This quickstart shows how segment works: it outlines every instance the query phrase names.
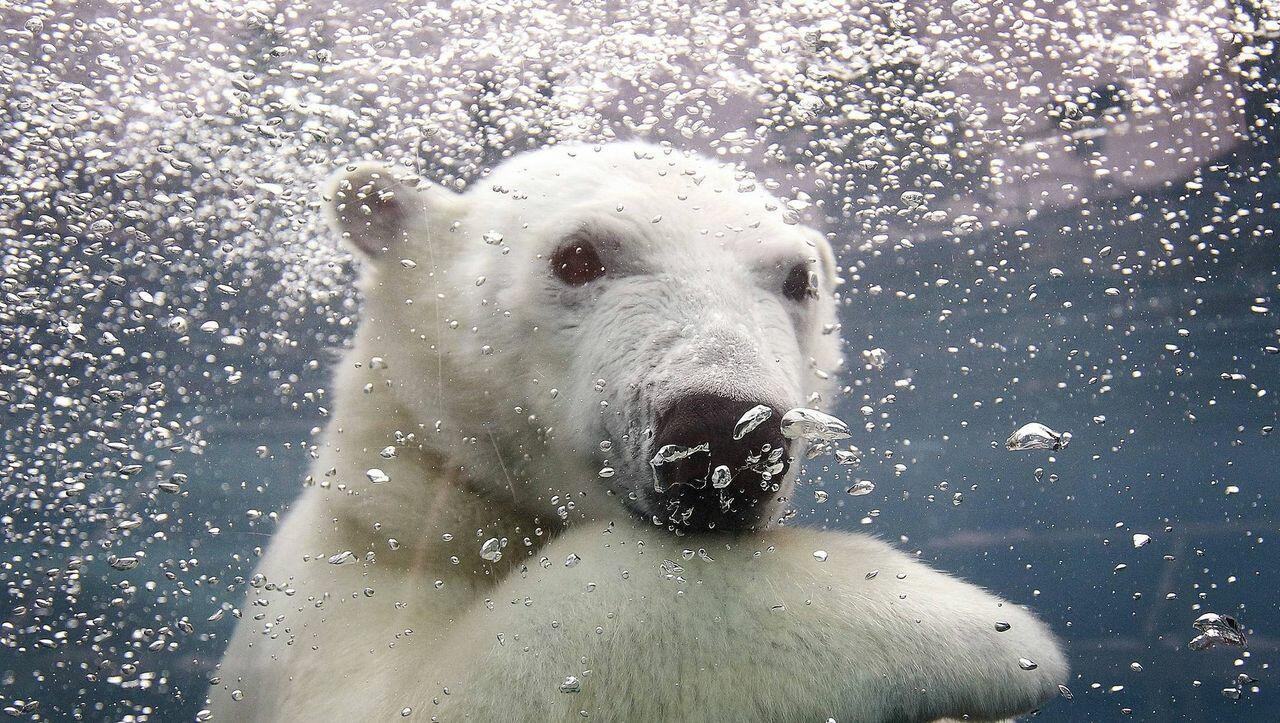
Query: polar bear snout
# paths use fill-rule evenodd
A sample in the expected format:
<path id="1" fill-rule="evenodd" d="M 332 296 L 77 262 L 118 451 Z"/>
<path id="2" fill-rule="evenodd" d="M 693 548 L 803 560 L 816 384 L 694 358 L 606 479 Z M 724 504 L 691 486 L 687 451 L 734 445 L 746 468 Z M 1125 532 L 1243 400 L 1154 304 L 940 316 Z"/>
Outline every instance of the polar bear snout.
<path id="1" fill-rule="evenodd" d="M 781 435 L 781 411 L 775 406 L 709 394 L 694 394 L 678 399 L 659 415 L 655 426 L 651 460 L 654 482 L 648 501 L 658 522 L 688 529 L 749 529 L 762 526 L 777 500 L 788 496 L 787 474 L 793 462 L 791 442 Z M 745 414 L 752 418 L 743 422 Z"/>

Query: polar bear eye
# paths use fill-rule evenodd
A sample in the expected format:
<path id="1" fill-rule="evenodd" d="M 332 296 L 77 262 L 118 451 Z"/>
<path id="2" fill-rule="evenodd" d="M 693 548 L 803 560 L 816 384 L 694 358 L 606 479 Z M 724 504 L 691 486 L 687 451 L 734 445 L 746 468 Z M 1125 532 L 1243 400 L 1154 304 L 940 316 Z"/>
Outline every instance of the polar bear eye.
<path id="1" fill-rule="evenodd" d="M 605 268 L 596 249 L 590 242 L 574 241 L 560 246 L 551 256 L 551 267 L 555 276 L 568 286 L 579 286 L 594 281 L 605 274 Z"/>
<path id="2" fill-rule="evenodd" d="M 799 302 L 803 302 L 809 299 L 816 298 L 818 293 L 818 285 L 817 274 L 811 271 L 807 263 L 798 263 L 792 267 L 783 285 L 783 294 L 786 298 Z"/>

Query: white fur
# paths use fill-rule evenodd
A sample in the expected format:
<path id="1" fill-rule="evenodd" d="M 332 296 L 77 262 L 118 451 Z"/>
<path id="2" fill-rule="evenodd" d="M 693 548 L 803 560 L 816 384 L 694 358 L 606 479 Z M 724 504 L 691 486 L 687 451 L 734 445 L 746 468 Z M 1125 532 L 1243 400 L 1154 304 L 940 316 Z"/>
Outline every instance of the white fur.
<path id="1" fill-rule="evenodd" d="M 684 541 L 621 522 L 612 528 L 583 529 L 552 543 L 543 552 L 552 565 L 509 577 L 490 595 L 495 609 L 475 605 L 447 647 L 451 654 L 434 672 L 443 687 L 427 688 L 409 705 L 432 711 L 437 697 L 443 719 L 502 720 L 516 710 L 527 720 L 568 719 L 582 709 L 598 720 L 762 720 L 923 721 L 951 715 L 986 721 L 1029 709 L 1054 694 L 1066 666 L 1048 630 L 1025 610 L 933 570 L 885 544 L 865 536 L 786 529 L 746 538 L 708 536 Z M 558 689 L 568 675 L 581 679 L 581 693 L 565 694 Z M 1028 672 L 1018 664 L 1024 656 L 1039 666 Z M 569 554 L 582 558 L 573 568 L 564 564 Z M 997 632 L 995 621 L 1009 622 L 1010 630 Z M 828 553 L 825 562 L 814 558 L 818 549 Z"/>
<path id="2" fill-rule="evenodd" d="M 348 167 L 324 193 L 332 223 L 365 255 L 363 322 L 333 384 L 334 416 L 317 451 L 310 483 L 265 552 L 210 699 L 218 716 L 240 720 L 324 720 L 437 715 L 446 720 L 540 720 L 589 714 L 596 720 L 814 719 L 912 721 L 962 714 L 988 720 L 1025 711 L 1052 695 L 1066 667 L 1052 635 L 1027 613 L 865 537 L 782 528 L 750 536 L 679 536 L 644 523 L 650 426 L 658 409 L 680 395 L 709 391 L 789 407 L 813 404 L 839 363 L 832 296 L 837 274 L 829 247 L 817 233 L 784 221 L 782 204 L 747 179 L 711 161 L 638 144 L 550 149 L 516 157 L 461 196 L 368 164 Z M 566 288 L 549 275 L 549 254 L 568 234 L 587 232 L 603 247 L 610 276 L 582 287 Z M 820 271 L 820 300 L 804 306 L 780 297 L 782 278 L 797 259 Z M 509 540 L 500 562 L 482 560 L 478 550 L 489 537 Z M 666 559 L 684 564 L 683 583 L 659 574 Z M 579 694 L 558 691 L 569 674 L 583 679 Z M 701 546 L 712 560 L 685 560 L 681 550 Z M 368 469 L 380 468 L 391 480 L 371 484 Z M 1019 656 L 1040 664 L 1033 672 L 1018 668 Z M 605 462 L 618 469 L 611 479 L 596 474 Z M 328 559 L 348 550 L 352 560 L 332 565 Z"/>

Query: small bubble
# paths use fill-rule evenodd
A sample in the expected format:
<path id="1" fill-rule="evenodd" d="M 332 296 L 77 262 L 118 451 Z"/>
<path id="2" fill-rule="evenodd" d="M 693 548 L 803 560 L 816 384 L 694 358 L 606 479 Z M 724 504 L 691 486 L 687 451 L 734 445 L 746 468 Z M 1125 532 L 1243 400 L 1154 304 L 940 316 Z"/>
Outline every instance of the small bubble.
<path id="1" fill-rule="evenodd" d="M 498 538 L 491 538 L 484 542 L 481 548 L 480 553 L 481 558 L 490 562 L 497 562 L 502 558 L 501 543 Z"/>
<path id="2" fill-rule="evenodd" d="M 1071 440 L 1071 434 L 1066 432 L 1059 433 L 1040 423 L 1033 422 L 1022 426 L 1017 430 L 1006 440 L 1005 445 L 1008 450 L 1013 451 L 1042 450 L 1058 450 L 1065 449 Z"/>
<path id="3" fill-rule="evenodd" d="M 875 484 L 869 480 L 858 480 L 845 491 L 852 496 L 861 496 L 869 494 L 875 490 Z"/>
<path id="4" fill-rule="evenodd" d="M 1203 614 L 1193 623 L 1193 627 L 1201 632 L 1189 642 L 1190 649 L 1199 651 L 1209 649 L 1217 645 L 1221 645 L 1237 647 L 1244 647 L 1246 642 L 1243 630 L 1234 617 L 1230 616 L 1209 612 Z"/>
<path id="5" fill-rule="evenodd" d="M 803 438 L 809 441 L 832 441 L 846 438 L 851 435 L 848 426 L 842 421 L 832 416 L 816 410 L 804 408 L 793 408 L 782 417 L 781 429 L 783 436 L 789 439 Z"/>
<path id="6" fill-rule="evenodd" d="M 113 555 L 107 558 L 108 565 L 116 570 L 125 571 L 132 570 L 138 567 L 140 561 L 138 557 L 134 556 L 127 556 L 117 557 Z"/>
<path id="7" fill-rule="evenodd" d="M 863 360 L 869 367 L 878 371 L 884 369 L 887 364 L 887 352 L 882 348 L 872 348 L 874 349 L 864 350 L 861 353 Z"/>
<path id="8" fill-rule="evenodd" d="M 749 433 L 757 428 L 766 421 L 773 416 L 774 410 L 769 406 L 761 404 L 753 407 L 743 414 L 737 422 L 734 429 L 733 436 L 733 440 L 739 440 Z"/>
<path id="9" fill-rule="evenodd" d="M 729 467 L 724 465 L 719 465 L 713 470 L 710 480 L 712 487 L 716 489 L 723 489 L 729 486 L 732 480 L 732 473 Z"/>

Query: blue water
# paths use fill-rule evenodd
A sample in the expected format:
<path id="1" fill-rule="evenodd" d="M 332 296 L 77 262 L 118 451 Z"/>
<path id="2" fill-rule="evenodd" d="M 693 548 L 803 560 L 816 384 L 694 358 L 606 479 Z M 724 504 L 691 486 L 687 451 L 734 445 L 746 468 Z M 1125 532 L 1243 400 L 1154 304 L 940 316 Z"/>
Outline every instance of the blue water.
<path id="1" fill-rule="evenodd" d="M 926 246 L 865 257 L 842 321 L 852 360 L 863 348 L 884 347 L 890 354 L 886 370 L 865 373 L 838 412 L 857 426 L 864 397 L 887 417 L 852 440 L 867 454 L 856 476 L 876 482 L 874 494 L 849 498 L 844 477 L 823 474 L 827 502 L 816 504 L 812 482 L 797 492 L 798 523 L 867 532 L 897 541 L 940 567 L 1036 609 L 1066 642 L 1072 663 L 1071 698 L 1052 701 L 1040 720 L 1280 720 L 1275 674 L 1280 576 L 1275 564 L 1277 435 L 1262 432 L 1279 418 L 1280 357 L 1263 349 L 1280 344 L 1280 247 L 1271 229 L 1280 228 L 1280 188 L 1264 145 L 1221 163 L 1196 193 L 1177 188 L 1149 196 L 1145 202 L 1058 213 L 1015 229 L 988 232 L 961 245 Z M 86 646 L 41 647 L 41 623 L 66 613 L 62 599 L 45 615 L 0 616 L 17 621 L 0 656 L 4 701 L 39 699 L 39 714 L 51 719 L 115 719 L 127 713 L 159 720 L 192 720 L 234 620 L 207 618 L 241 595 L 226 589 L 251 569 L 255 550 L 269 541 L 270 520 L 248 520 L 245 510 L 282 511 L 301 488 L 312 431 L 325 423 L 312 402 L 293 407 L 270 390 L 293 374 L 298 392 L 326 386 L 336 337 L 298 334 L 299 346 L 262 360 L 251 350 L 225 352 L 219 362 L 239 365 L 245 380 L 231 388 L 207 379 L 199 410 L 206 449 L 184 462 L 188 494 L 163 501 L 172 514 L 163 538 L 147 544 L 150 560 L 173 574 L 152 592 L 123 595 L 111 585 L 136 576 L 95 566 L 85 574 L 75 610 L 99 610 L 118 641 L 187 616 L 195 632 L 172 636 L 174 649 L 148 650 L 149 637 L 100 656 Z M 1238 616 L 1249 633 L 1248 650 L 1189 651 L 1193 620 L 1206 610 Z M 1028 420 L 1073 433 L 1070 447 L 1057 453 L 1006 451 L 1001 442 Z M 1160 237 L 1171 241 L 1183 263 L 1123 277 L 1108 264 L 1122 255 L 1161 258 Z M 157 673 L 149 688 L 108 681 L 118 671 L 100 664 L 131 648 L 141 670 Z M 63 566 L 67 552 L 31 544 L 12 548 L 33 569 Z M 1239 672 L 1258 678 L 1260 690 L 1233 702 L 1221 693 Z M 1197 251 L 1193 235 L 1213 223 L 1212 251 Z M 1232 224 L 1211 220 L 1241 207 L 1259 210 Z M 1161 218 L 1167 208 L 1186 209 L 1179 229 Z M 170 350 L 173 364 L 200 364 L 177 348 Z M 1151 544 L 1135 550 L 1132 534 L 1150 534 Z M 1222 373 L 1243 373 L 1246 381 L 1223 380 Z M 34 513 L 19 511 L 19 526 Z"/>
<path id="2" fill-rule="evenodd" d="M 1035 608 L 1066 641 L 1073 668 L 1072 699 L 1052 702 L 1041 713 L 1048 720 L 1280 720 L 1273 670 L 1280 642 L 1273 625 L 1280 603 L 1280 572 L 1276 567 L 1278 437 L 1263 432 L 1280 417 L 1280 357 L 1263 349 L 1280 343 L 1280 247 L 1272 230 L 1280 227 L 1280 185 L 1272 173 L 1259 185 L 1245 180 L 1256 159 L 1241 159 L 1211 176 L 1199 193 L 1168 191 L 1141 205 L 1060 214 L 1023 227 L 1026 237 L 993 233 L 979 247 L 983 267 L 1007 260 L 997 284 L 962 250 L 930 250 L 872 260 L 863 276 L 886 287 L 885 294 L 856 301 L 842 318 L 853 347 L 864 335 L 893 354 L 885 380 L 910 376 L 917 387 L 907 394 L 881 383 L 866 391 L 874 398 L 897 391 L 890 430 L 872 432 L 858 443 L 896 452 L 866 475 L 878 483 L 876 497 L 855 498 L 836 515 L 820 509 L 811 516 L 834 527 L 870 529 L 893 539 L 902 534 L 933 563 Z M 1236 231 L 1184 264 L 1125 278 L 1102 263 L 1143 250 L 1157 258 L 1163 236 L 1183 255 L 1195 246 L 1189 234 L 1240 207 L 1267 207 L 1267 212 L 1216 229 Z M 1248 650 L 1189 651 L 1192 621 L 1206 610 L 1234 615 L 1250 629 Z M 1075 436 L 1051 465 L 1048 452 L 1009 452 L 996 442 L 1027 421 L 1039 421 Z M 1260 692 L 1232 702 L 1221 691 L 1241 672 L 1260 680 Z M 1180 230 L 1159 218 L 1165 208 L 1186 209 Z M 882 510 L 872 525 L 857 524 L 866 507 Z M 1150 534 L 1151 543 L 1135 550 L 1132 534 Z M 920 283 L 940 276 L 953 280 L 941 289 Z M 912 301 L 889 293 L 897 288 L 917 293 Z M 909 466 L 900 479 L 889 469 L 899 461 Z M 1244 373 L 1246 381 L 1223 380 L 1222 373 Z M 1259 297 L 1270 313 L 1250 312 Z M 1034 245 L 1029 252 L 1015 250 L 1025 237 Z M 985 276 L 986 290 L 964 283 Z M 1135 210 L 1144 212 L 1141 222 L 1124 221 Z M 964 492 L 958 507 L 950 501 L 954 491 Z M 1098 258 L 1103 246 L 1113 247 L 1110 258 Z M 1105 288 L 1129 288 L 1113 298 Z M 1092 273 L 1080 261 L 1094 258 Z M 951 491 L 932 489 L 945 480 Z"/>

